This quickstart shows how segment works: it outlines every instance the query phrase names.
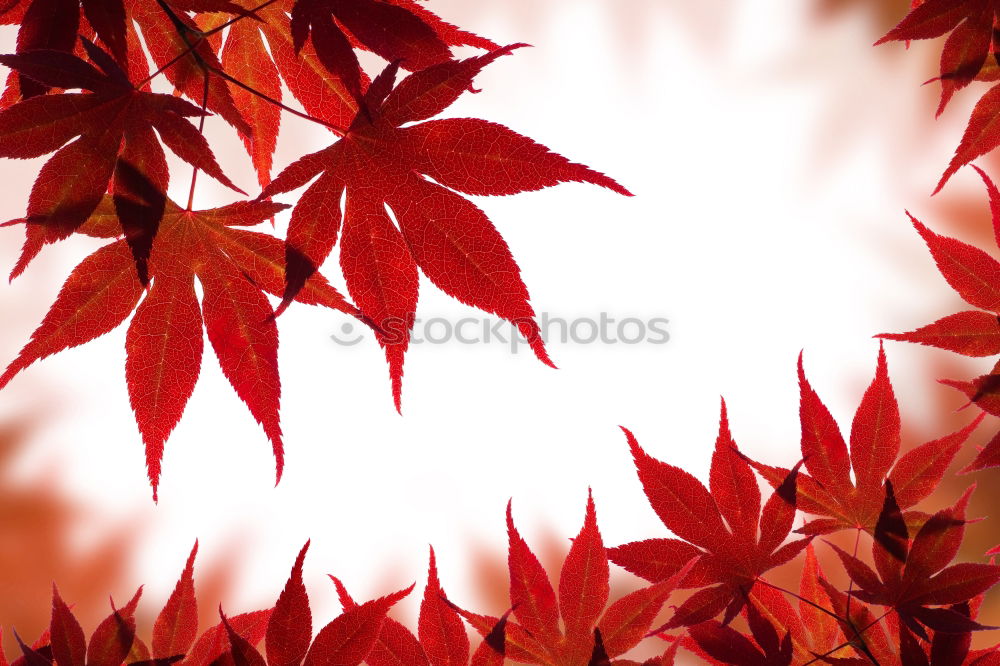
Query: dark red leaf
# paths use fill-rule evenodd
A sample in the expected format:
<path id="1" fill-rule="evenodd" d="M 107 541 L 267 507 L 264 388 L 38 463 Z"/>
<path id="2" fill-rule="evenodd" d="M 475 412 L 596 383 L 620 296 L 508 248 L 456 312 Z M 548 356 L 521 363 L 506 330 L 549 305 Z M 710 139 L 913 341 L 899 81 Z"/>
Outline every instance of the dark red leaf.
<path id="1" fill-rule="evenodd" d="M 980 414 L 976 419 L 963 428 L 942 438 L 928 442 L 915 448 L 900 458 L 893 468 L 888 477 L 892 484 L 897 501 L 901 507 L 910 507 L 929 496 L 940 482 L 946 470 L 963 444 L 983 420 L 984 415 Z"/>
<path id="2" fill-rule="evenodd" d="M 874 539 L 884 550 L 900 561 L 906 561 L 909 535 L 901 510 L 895 498 L 891 481 L 886 480 L 884 487 L 885 491 L 885 500 L 874 529 Z"/>
<path id="3" fill-rule="evenodd" d="M 113 612 L 98 625 L 91 637 L 88 645 L 86 662 L 88 666 L 120 666 L 131 650 L 135 637 L 136 629 L 134 613 L 142 591 L 141 586 L 130 602 L 120 610 L 115 609 L 112 602 Z"/>
<path id="4" fill-rule="evenodd" d="M 70 53 L 76 42 L 80 19 L 80 12 L 77 0 L 31 0 L 23 16 L 17 38 L 17 49 L 18 53 L 45 49 Z M 33 81 L 21 73 L 18 78 L 20 91 L 25 99 L 43 94 L 48 91 L 49 86 Z"/>
<path id="5" fill-rule="evenodd" d="M 124 63 L 128 60 L 127 51 L 126 17 L 124 5 L 122 0 L 82 0 L 82 6 L 85 17 L 101 39 L 108 47 L 120 63 Z"/>
<path id="6" fill-rule="evenodd" d="M 234 666 L 266 666 L 265 660 L 249 641 L 245 639 L 232 627 L 223 613 L 220 606 L 219 613 L 229 641 L 230 651 L 233 660 Z"/>
<path id="7" fill-rule="evenodd" d="M 913 40 L 934 38 L 942 35 L 954 28 L 970 11 L 974 12 L 985 4 L 979 0 L 928 0 L 914 6 L 913 10 L 895 27 L 875 44 L 877 45 L 892 40 Z"/>
<path id="8" fill-rule="evenodd" d="M 1000 134 L 998 130 L 1000 119 L 998 104 L 1000 100 L 1000 86 L 994 86 L 982 96 L 974 108 L 962 138 L 948 167 L 945 171 L 933 192 L 937 193 L 959 168 L 1000 145 Z"/>
<path id="9" fill-rule="evenodd" d="M 152 648 L 152 656 L 156 659 L 163 659 L 186 654 L 196 639 L 198 627 L 198 612 L 193 579 L 193 567 L 199 544 L 196 541 L 188 558 L 184 569 L 174 589 L 153 625 Z"/>
<path id="10" fill-rule="evenodd" d="M 470 87 L 475 76 L 486 66 L 500 57 L 526 45 L 516 44 L 496 49 L 487 54 L 462 60 L 449 60 L 416 72 L 402 81 L 387 97 L 379 112 L 383 120 L 394 127 L 408 122 L 425 120 L 436 115 L 452 104 Z"/>
<path id="11" fill-rule="evenodd" d="M 942 94 L 936 115 L 941 114 L 953 94 L 971 83 L 979 73 L 986 61 L 992 41 L 993 10 L 971 15 L 954 30 L 946 42 L 942 53 L 940 65 L 942 88 Z"/>
<path id="12" fill-rule="evenodd" d="M 266 651 L 268 666 L 298 666 L 304 658 L 312 639 L 312 617 L 307 593 L 302 579 L 304 559 L 311 542 L 307 541 L 296 558 L 289 578 L 275 605 L 268 622 L 266 634 Z"/>
<path id="13" fill-rule="evenodd" d="M 83 630 L 70 609 L 60 597 L 57 589 L 53 583 L 52 611 L 50 625 L 50 635 L 52 656 L 56 666 L 83 666 L 86 660 L 86 638 Z"/>

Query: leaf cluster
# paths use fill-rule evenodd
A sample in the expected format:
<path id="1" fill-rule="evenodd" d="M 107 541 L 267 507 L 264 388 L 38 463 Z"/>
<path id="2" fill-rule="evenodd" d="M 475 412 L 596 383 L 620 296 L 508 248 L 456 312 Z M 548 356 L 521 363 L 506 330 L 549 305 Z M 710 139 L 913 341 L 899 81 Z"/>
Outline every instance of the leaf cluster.
<path id="1" fill-rule="evenodd" d="M 12 280 L 48 245 L 82 233 L 111 241 L 75 268 L 40 327 L 0 379 L 0 389 L 32 362 L 105 334 L 130 318 L 125 369 L 131 404 L 145 446 L 147 472 L 156 498 L 165 443 L 182 414 L 200 373 L 204 329 L 225 374 L 272 444 L 279 480 L 283 466 L 276 319 L 293 301 L 315 304 L 346 312 L 371 327 L 387 358 L 396 409 L 400 409 L 403 366 L 417 307 L 419 273 L 460 301 L 512 322 L 543 362 L 551 366 L 518 265 L 498 229 L 468 195 L 507 195 L 572 181 L 592 183 L 628 195 L 616 181 L 564 157 L 502 125 L 476 118 L 434 119 L 468 91 L 480 70 L 523 45 L 501 46 L 449 24 L 413 0 L 135 0 L 10 0 L 0 3 L 0 23 L 19 25 L 16 53 L 0 56 L 10 73 L 0 104 L 0 158 L 45 158 L 30 193 L 25 216 L 6 224 L 24 226 L 26 237 Z M 208 115 L 219 115 L 242 139 L 262 190 L 254 199 L 228 177 L 216 159 L 204 124 Z M 330 130 L 331 145 L 295 160 L 271 180 L 282 117 L 290 113 Z M 200 171 L 247 198 L 221 208 L 198 210 L 192 205 Z M 168 197 L 172 175 L 165 148 L 193 168 L 187 206 Z M 336 247 L 351 304 L 318 273 Z M 292 213 L 284 238 L 239 228 L 269 221 L 288 207 Z M 388 64 L 373 78 L 361 67 L 358 52 L 373 53 Z M 272 203 L 271 198 L 308 186 L 293 205 Z M 151 85 L 162 75 L 176 94 L 153 92 Z M 459 60 L 452 51 L 458 47 L 479 49 L 481 54 Z M 283 100 L 283 83 L 295 100 Z M 276 308 L 266 295 L 281 297 Z"/>

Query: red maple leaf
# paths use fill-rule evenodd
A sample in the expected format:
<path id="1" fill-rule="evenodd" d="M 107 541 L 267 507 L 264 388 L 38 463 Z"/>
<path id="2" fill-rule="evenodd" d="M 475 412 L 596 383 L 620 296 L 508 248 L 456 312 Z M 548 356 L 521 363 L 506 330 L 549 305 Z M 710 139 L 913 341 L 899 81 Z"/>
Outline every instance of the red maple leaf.
<path id="1" fill-rule="evenodd" d="M 796 508 L 798 465 L 787 473 L 784 480 L 761 509 L 761 496 L 751 467 L 739 451 L 730 433 L 725 405 L 723 401 L 718 436 L 712 460 L 709 490 L 693 476 L 681 469 L 650 457 L 640 446 L 631 432 L 624 428 L 645 494 L 658 517 L 679 539 L 652 539 L 630 543 L 610 549 L 610 560 L 641 577 L 654 582 L 676 574 L 684 563 L 698 555 L 699 559 L 680 586 L 702 588 L 678 608 L 666 628 L 696 624 L 712 619 L 725 609 L 726 623 L 738 613 L 761 574 L 794 558 L 809 543 L 811 536 L 784 543 L 791 530 Z"/>
<path id="2" fill-rule="evenodd" d="M 81 54 L 77 41 L 77 34 L 102 42 L 118 64 L 129 72 L 141 90 L 150 81 L 146 57 L 137 35 L 135 24 L 139 25 L 155 61 L 178 88 L 200 104 L 204 96 L 204 86 L 208 85 L 212 94 L 208 100 L 209 108 L 219 113 L 240 130 L 248 127 L 235 109 L 226 82 L 221 78 L 205 83 L 206 66 L 219 65 L 214 51 L 185 13 L 190 11 L 228 12 L 242 16 L 252 15 L 237 4 L 223 0 L 172 0 L 169 4 L 155 0 L 23 0 L 12 4 L 4 19 L 20 25 L 16 50 L 20 54 L 42 49 Z M 44 93 L 52 87 L 22 74 L 10 77 L 0 107 Z"/>
<path id="3" fill-rule="evenodd" d="M 91 254 L 71 273 L 50 310 L 28 343 L 0 378 L 0 389 L 29 364 L 69 347 L 80 345 L 116 328 L 135 310 L 126 339 L 126 374 L 130 399 L 146 449 L 148 474 L 156 497 L 164 443 L 180 418 L 197 379 L 201 363 L 204 327 L 225 375 L 272 442 L 279 480 L 283 462 L 279 413 L 280 384 L 277 363 L 278 334 L 270 304 L 264 294 L 282 293 L 284 251 L 280 239 L 239 228 L 264 222 L 286 206 L 269 202 L 243 202 L 205 211 L 187 211 L 167 199 L 161 227 L 154 241 L 149 267 L 153 285 L 145 294 L 125 239 L 116 241 Z M 296 296 L 297 301 L 357 313 L 323 277 L 314 273 Z M 120 225 L 112 197 L 106 197 L 79 231 L 105 239 L 120 234 Z M 195 293 L 196 276 L 204 292 L 200 306 Z"/>
<path id="4" fill-rule="evenodd" d="M 949 350 L 970 357 L 997 356 L 1000 352 L 1000 262 L 983 250 L 958 240 L 936 234 L 908 213 L 909 218 L 927 245 L 941 274 L 966 302 L 981 310 L 967 311 L 947 316 L 933 323 L 910 332 L 898 334 L 880 334 L 880 338 L 918 343 Z M 1000 364 L 987 373 L 970 381 L 946 380 L 941 382 L 962 392 L 979 407 L 990 414 L 1000 415 Z M 997 434 L 964 471 L 973 471 L 1000 465 L 1000 434 Z M 983 170 L 974 166 L 986 185 L 996 241 L 1000 245 L 1000 191 Z"/>
<path id="5" fill-rule="evenodd" d="M 385 618 L 389 609 L 412 591 L 413 586 L 389 595 L 359 605 L 352 601 L 344 606 L 344 612 L 312 636 L 312 616 L 302 574 L 305 556 L 310 544 L 307 542 L 298 555 L 287 583 L 280 595 L 270 616 L 266 630 L 266 665 L 271 666 L 331 666 L 338 664 L 345 666 L 356 666 L 367 659 L 383 633 L 383 626 L 393 621 Z M 251 661 L 263 665 L 265 660 L 258 652 L 246 650 Z"/>
<path id="6" fill-rule="evenodd" d="M 506 650 L 506 629 L 509 612 L 499 619 L 473 654 L 458 608 L 448 601 L 439 582 L 434 552 L 431 548 L 428 578 L 419 612 L 417 637 L 399 621 L 388 618 L 384 621 L 374 646 L 365 659 L 369 666 L 473 666 L 502 666 Z M 339 579 L 333 577 L 342 606 L 347 610 L 358 606 Z"/>
<path id="7" fill-rule="evenodd" d="M 954 506 L 937 512 L 925 522 L 910 542 L 906 526 L 893 499 L 892 486 L 888 485 L 885 506 L 879 521 L 885 525 L 882 538 L 877 534 L 872 547 L 872 555 L 877 572 L 853 555 L 832 544 L 851 579 L 860 588 L 849 591 L 850 595 L 866 603 L 889 607 L 899 619 L 899 649 L 904 664 L 917 663 L 906 656 L 919 650 L 915 636 L 929 641 L 928 629 L 941 633 L 962 634 L 987 628 L 972 620 L 969 613 L 956 609 L 956 605 L 968 602 L 1000 581 L 1000 566 L 991 564 L 963 563 L 948 566 L 958 552 L 964 536 L 966 506 L 974 487 L 970 487 Z"/>
<path id="8" fill-rule="evenodd" d="M 350 36 L 389 62 L 398 62 L 408 69 L 415 71 L 451 59 L 450 49 L 434 30 L 415 14 L 401 6 L 380 0 L 295 0 L 291 13 L 291 32 L 297 53 L 310 36 L 318 57 L 327 69 L 338 77 L 357 101 L 361 101 L 363 80 L 359 63 Z"/>
<path id="9" fill-rule="evenodd" d="M 288 230 L 287 286 L 280 312 L 294 297 L 304 280 L 324 262 L 340 236 L 340 262 L 349 291 L 363 313 L 374 323 L 388 359 L 396 407 L 400 405 L 403 358 L 408 345 L 417 302 L 418 268 L 438 287 L 459 300 L 513 322 L 530 343 L 538 358 L 551 366 L 517 266 L 505 242 L 482 210 L 456 192 L 477 195 L 502 195 L 539 189 L 568 181 L 595 183 L 626 195 L 630 193 L 609 177 L 566 159 L 503 126 L 477 119 L 463 118 L 429 120 L 456 100 L 483 67 L 514 49 L 515 45 L 462 61 L 447 61 L 412 74 L 393 87 L 398 64 L 391 64 L 368 88 L 360 111 L 341 140 L 288 166 L 260 195 L 267 198 L 312 183 L 295 205 Z M 394 225 L 385 206 L 389 207 L 399 226 Z M 339 204 L 346 191 L 344 211 Z"/>
<path id="10" fill-rule="evenodd" d="M 912 9 L 897 25 L 878 41 L 876 45 L 889 41 L 905 41 L 935 38 L 950 32 L 943 49 L 940 61 L 941 98 L 937 111 L 939 116 L 955 92 L 965 87 L 978 77 L 985 77 L 988 61 L 997 62 L 998 49 L 994 34 L 998 21 L 997 8 L 993 0 L 928 0 L 914 4 Z M 933 192 L 937 193 L 959 168 L 1000 145 L 1000 136 L 992 129 L 1000 113 L 1000 84 L 985 93 L 976 105 L 956 152 Z"/>
<path id="11" fill-rule="evenodd" d="M 844 529 L 858 529 L 873 534 L 883 505 L 886 481 L 895 488 L 895 497 L 902 509 L 909 509 L 932 493 L 960 448 L 982 419 L 978 418 L 961 430 L 917 447 L 897 459 L 900 446 L 900 422 L 899 409 L 889 377 L 884 350 L 880 348 L 875 377 L 863 396 L 852 424 L 849 449 L 836 422 L 805 376 L 801 354 L 798 365 L 800 389 L 801 449 L 807 473 L 800 474 L 798 480 L 798 506 L 803 512 L 820 517 L 807 523 L 797 532 L 814 535 L 825 534 Z M 787 476 L 788 470 L 752 462 L 753 466 L 774 488 Z M 910 524 L 916 524 L 927 516 L 910 510 L 905 517 Z"/>
<path id="12" fill-rule="evenodd" d="M 609 590 L 608 556 L 597 525 L 595 506 L 592 497 L 588 497 L 584 526 L 574 540 L 562 566 L 557 591 L 552 585 L 544 569 L 514 525 L 510 503 L 507 509 L 507 525 L 509 540 L 508 561 L 510 577 L 510 600 L 515 620 L 506 624 L 506 656 L 516 661 L 554 666 L 564 664 L 606 664 L 634 647 L 648 632 L 656 616 L 680 581 L 692 569 L 693 561 L 683 562 L 674 576 L 638 590 L 620 598 L 608 606 Z M 462 615 L 487 641 L 502 618 L 459 611 Z"/>
<path id="13" fill-rule="evenodd" d="M 935 38 L 951 32 L 942 52 L 940 67 L 940 77 L 942 84 L 942 95 L 938 110 L 939 115 L 953 94 L 970 83 L 979 74 L 992 50 L 992 31 L 996 19 L 994 6 L 987 0 L 929 0 L 915 4 L 909 14 L 897 25 L 878 41 L 876 45 L 891 41 L 905 41 Z"/>
<path id="14" fill-rule="evenodd" d="M 160 140 L 184 160 L 241 193 L 221 170 L 206 140 L 185 117 L 202 116 L 203 111 L 176 97 L 137 90 L 110 56 L 86 40 L 87 51 L 102 70 L 73 55 L 51 50 L 0 56 L 0 62 L 40 82 L 65 88 L 80 88 L 89 92 L 39 96 L 28 99 L 0 112 L 0 156 L 20 159 L 38 157 L 54 151 L 32 188 L 26 216 L 27 242 L 11 277 L 16 277 L 46 244 L 65 238 L 82 225 L 96 208 L 110 185 L 124 234 L 134 254 L 141 281 L 147 282 L 146 264 L 164 209 L 166 188 L 169 176 Z"/>
<path id="15" fill-rule="evenodd" d="M 389 609 L 411 591 L 412 587 L 360 605 L 354 603 L 312 637 L 312 617 L 302 580 L 302 566 L 309 543 L 300 552 L 286 586 L 273 609 L 227 617 L 219 607 L 221 622 L 198 636 L 198 614 L 193 577 L 194 562 L 198 547 L 196 542 L 179 580 L 153 625 L 151 648 L 137 636 L 135 614 L 142 589 L 120 610 L 112 603 L 112 613 L 99 624 L 88 640 L 70 608 L 54 587 L 50 628 L 31 646 L 20 643 L 23 655 L 10 666 L 101 666 L 170 666 L 178 662 L 183 666 L 208 666 L 228 663 L 237 666 L 359 666 L 375 646 Z M 266 637 L 266 660 L 255 647 Z M 0 651 L 0 664 L 7 665 Z"/>

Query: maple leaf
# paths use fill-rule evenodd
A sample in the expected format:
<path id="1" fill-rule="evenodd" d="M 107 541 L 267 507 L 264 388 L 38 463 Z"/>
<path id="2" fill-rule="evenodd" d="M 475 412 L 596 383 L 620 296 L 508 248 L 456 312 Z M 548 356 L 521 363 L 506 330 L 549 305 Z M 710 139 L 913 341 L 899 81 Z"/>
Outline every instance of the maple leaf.
<path id="1" fill-rule="evenodd" d="M 287 286 L 279 314 L 292 299 L 304 280 L 324 262 L 340 236 L 340 262 L 349 291 L 363 313 L 375 323 L 378 339 L 386 352 L 397 410 L 400 404 L 403 357 L 407 348 L 417 302 L 418 268 L 436 285 L 454 298 L 515 323 L 541 361 L 550 364 L 518 267 L 499 233 L 480 208 L 458 194 L 501 195 L 539 189 L 567 181 L 590 182 L 627 195 L 628 191 L 606 176 L 568 160 L 505 127 L 482 120 L 462 118 L 425 121 L 455 102 L 483 67 L 520 45 L 514 45 L 466 60 L 446 62 L 415 72 L 392 88 L 398 64 L 390 65 L 367 90 L 364 107 L 342 139 L 289 165 L 260 195 L 267 198 L 312 182 L 294 208 L 288 230 Z M 399 227 L 395 226 L 385 207 L 390 208 Z M 339 204 L 346 191 L 344 211 Z"/>
<path id="2" fill-rule="evenodd" d="M 187 653 L 196 640 L 198 627 L 198 614 L 193 577 L 194 564 L 199 545 L 196 541 L 180 577 L 163 608 L 157 616 L 153 628 L 151 657 L 155 659 L 169 659 Z"/>
<path id="3" fill-rule="evenodd" d="M 857 589 L 849 591 L 852 596 L 866 603 L 889 607 L 900 620 L 900 652 L 904 663 L 916 663 L 906 656 L 918 650 L 911 632 L 925 640 L 930 640 L 926 628 L 943 633 L 962 634 L 987 628 L 972 620 L 968 614 L 955 609 L 955 605 L 965 603 L 984 592 L 1000 581 L 1000 567 L 992 564 L 962 563 L 948 566 L 956 555 L 964 536 L 966 507 L 974 487 L 969 488 L 953 506 L 937 512 L 926 521 L 910 542 L 906 526 L 900 522 L 894 546 L 887 548 L 886 540 L 876 538 L 871 549 L 877 572 L 853 555 L 831 543 Z M 890 485 L 887 490 L 884 514 L 898 513 Z"/>
<path id="4" fill-rule="evenodd" d="M 311 43 L 294 44 L 287 14 L 295 9 L 295 0 L 274 0 L 253 6 L 246 2 L 228 2 L 224 0 L 172 0 L 168 3 L 153 0 L 33 0 L 29 12 L 15 2 L 0 19 L 22 24 L 17 53 L 45 48 L 72 53 L 78 32 L 101 39 L 119 63 L 145 85 L 151 77 L 137 65 L 146 59 L 133 27 L 139 28 L 159 69 L 182 94 L 225 118 L 240 134 L 255 165 L 261 185 L 267 184 L 278 131 L 281 95 L 279 73 L 309 115 L 340 127 L 348 124 L 358 110 L 359 93 L 368 85 L 367 76 L 359 69 L 353 47 L 367 48 L 352 36 L 343 56 L 351 61 L 357 89 L 349 91 L 340 77 L 330 75 Z M 348 14 L 377 19 L 372 23 L 361 21 L 360 31 L 379 53 L 422 66 L 450 58 L 448 46 L 470 45 L 480 48 L 496 48 L 495 43 L 457 28 L 411 0 L 369 1 L 344 9 Z M 226 12 L 237 17 L 200 30 L 197 19 L 204 12 Z M 429 56 L 428 47 L 409 41 L 414 26 L 438 54 Z M 19 87 L 10 87 L 4 100 L 8 105 L 22 96 Z M 30 89 L 25 98 L 42 93 L 46 88 L 28 78 Z M 230 27 L 221 59 L 216 55 L 223 28 Z"/>
<path id="5" fill-rule="evenodd" d="M 864 395 L 852 423 L 849 448 L 836 422 L 805 376 L 801 353 L 798 362 L 800 391 L 801 449 L 806 472 L 798 476 L 798 506 L 803 512 L 820 517 L 805 524 L 797 532 L 813 535 L 826 534 L 843 529 L 858 529 L 873 534 L 883 505 L 885 481 L 892 482 L 900 508 L 909 509 L 932 493 L 962 445 L 983 419 L 979 417 L 961 430 L 917 447 L 898 458 L 901 425 L 898 405 L 890 379 L 884 350 L 880 347 L 875 376 Z M 789 470 L 750 461 L 754 468 L 775 488 L 783 482 Z M 910 524 L 918 522 L 925 516 L 909 510 L 905 517 Z"/>
<path id="6" fill-rule="evenodd" d="M 654 582 L 673 575 L 692 557 L 701 556 L 692 571 L 683 579 L 681 586 L 702 588 L 680 606 L 666 628 L 696 624 L 710 620 L 726 609 L 726 624 L 738 612 L 761 574 L 792 559 L 809 543 L 811 536 L 784 543 L 790 532 L 796 509 L 798 465 L 790 471 L 761 509 L 761 497 L 752 469 L 731 437 L 725 405 L 723 401 L 718 436 L 712 460 L 710 479 L 711 492 L 694 477 L 681 469 L 650 457 L 640 446 L 633 434 L 624 428 L 644 492 L 657 516 L 679 539 L 653 539 L 629 543 L 610 549 L 610 560 L 640 577 Z"/>
<path id="7" fill-rule="evenodd" d="M 951 32 L 945 43 L 940 60 L 941 99 L 937 111 L 939 116 L 955 92 L 965 87 L 977 78 L 990 79 L 989 65 L 997 62 L 998 54 L 994 34 L 998 21 L 997 8 L 991 0 L 930 0 L 914 4 L 912 9 L 897 25 L 878 41 L 876 45 L 891 41 L 905 41 L 934 38 Z M 1000 110 L 1000 84 L 986 92 L 975 106 L 964 134 L 952 160 L 933 192 L 937 193 L 959 168 L 1000 145 L 1000 138 L 994 129 Z"/>
<path id="8" fill-rule="evenodd" d="M 575 538 L 562 566 L 557 590 L 553 588 L 544 569 L 514 525 L 510 502 L 507 507 L 508 551 L 511 611 L 516 621 L 505 623 L 506 656 L 514 661 L 550 665 L 605 664 L 636 646 L 647 633 L 656 616 L 680 581 L 691 569 L 693 562 L 684 562 L 675 576 L 627 594 L 609 605 L 609 571 L 608 558 L 597 524 L 593 498 L 589 494 L 583 528 Z M 504 619 L 456 609 L 489 643 Z"/>
<path id="9" fill-rule="evenodd" d="M 63 239 L 76 230 L 98 206 L 110 183 L 123 231 L 135 257 L 140 277 L 146 283 L 149 252 L 162 216 L 168 173 L 160 140 L 179 157 L 241 193 L 222 171 L 205 139 L 185 118 L 204 115 L 200 109 L 176 97 L 137 90 L 107 53 L 87 41 L 85 45 L 102 70 L 73 55 L 51 50 L 0 56 L 0 62 L 36 80 L 66 88 L 82 88 L 88 92 L 44 96 L 28 99 L 0 112 L 0 157 L 26 159 L 56 151 L 43 168 L 31 191 L 26 217 L 28 238 L 11 278 L 18 276 L 46 243 Z"/>
<path id="10" fill-rule="evenodd" d="M 922 344 L 949 350 L 972 358 L 1000 355 L 1000 262 L 983 250 L 955 239 L 936 234 L 908 213 L 910 220 L 927 245 L 939 271 L 964 300 L 980 310 L 962 312 L 947 316 L 931 324 L 910 332 L 897 334 L 880 334 L 881 338 Z M 988 373 L 969 381 L 944 380 L 940 382 L 960 391 L 985 412 L 1000 416 L 1000 367 L 996 366 Z M 988 194 L 995 240 L 1000 245 L 1000 191 L 989 176 L 979 167 L 973 166 L 984 182 Z M 1000 435 L 994 437 L 964 471 L 974 471 L 1000 465 Z"/>
<path id="11" fill-rule="evenodd" d="M 823 663 L 849 665 L 880 664 L 884 666 L 944 665 L 969 666 L 976 664 L 984 666 L 999 654 L 996 647 L 970 651 L 970 632 L 934 631 L 930 640 L 921 645 L 900 645 L 900 627 L 896 615 L 875 614 L 870 607 L 851 595 L 839 591 L 826 579 L 811 544 L 806 550 L 798 595 L 770 585 L 756 586 L 751 593 L 743 613 L 752 629 L 752 636 L 741 636 L 717 623 L 692 627 L 690 635 L 672 636 L 660 634 L 662 638 L 683 646 L 709 663 L 722 664 L 787 663 L 786 657 L 775 651 L 775 637 L 761 621 L 787 632 L 794 664 Z M 970 601 L 952 605 L 947 609 L 973 620 L 983 599 L 980 595 Z M 791 595 L 798 598 L 798 611 L 784 596 Z M 767 633 L 770 637 L 760 640 Z"/>
<path id="12" fill-rule="evenodd" d="M 283 456 L 279 418 L 280 383 L 277 364 L 278 333 L 270 304 L 264 294 L 283 292 L 283 245 L 280 239 L 240 228 L 265 221 L 287 206 L 264 201 L 239 203 L 203 211 L 187 211 L 167 199 L 163 219 L 154 242 L 150 262 L 152 285 L 145 297 L 125 240 L 118 240 L 92 253 L 71 273 L 50 310 L 30 340 L 0 378 L 0 389 L 29 364 L 62 350 L 89 341 L 117 327 L 135 310 L 126 338 L 126 376 L 131 403 L 145 444 L 148 473 L 156 499 L 164 444 L 182 414 L 199 374 L 203 344 L 203 324 L 225 376 L 272 442 L 278 480 L 282 474 Z M 297 297 L 297 301 L 328 307 L 356 315 L 356 311 L 318 274 L 313 274 Z M 107 196 L 79 231 L 105 239 L 121 233 L 114 202 Z M 194 291 L 196 276 L 204 291 L 200 306 Z"/>
<path id="13" fill-rule="evenodd" d="M 940 67 L 940 79 L 942 83 L 942 95 L 937 114 L 941 113 L 953 94 L 970 83 L 981 71 L 992 48 L 992 30 L 996 19 L 994 5 L 987 0 L 930 0 L 914 5 L 910 13 L 888 33 L 876 42 L 876 46 L 889 41 L 905 41 L 935 38 L 951 32 L 942 52 Z"/>
<path id="14" fill-rule="evenodd" d="M 928 247 L 939 271 L 965 301 L 981 310 L 957 313 L 915 331 L 899 334 L 880 334 L 881 338 L 913 342 L 950 350 L 967 356 L 978 357 L 1000 355 L 1000 322 L 1000 263 L 986 252 L 963 242 L 934 233 L 913 216 L 907 213 L 910 220 Z M 987 188 L 996 240 L 1000 244 L 1000 192 L 986 173 L 977 167 L 973 167 L 979 173 Z"/>
<path id="15" fill-rule="evenodd" d="M 419 16 L 401 5 L 379 0 L 295 0 L 291 13 L 291 31 L 297 53 L 310 38 L 319 59 L 328 70 L 339 78 L 354 97 L 360 101 L 362 97 L 362 84 L 361 69 L 349 35 L 389 62 L 398 62 L 408 69 L 415 71 L 451 59 L 450 50 L 434 29 Z"/>
<path id="16" fill-rule="evenodd" d="M 375 643 L 365 660 L 369 666 L 493 666 L 502 666 L 505 657 L 507 614 L 499 619 L 475 651 L 471 652 L 470 644 L 458 609 L 448 601 L 439 581 L 433 547 L 430 552 L 428 577 L 420 607 L 417 636 L 399 622 L 389 617 L 384 620 Z M 335 583 L 342 606 L 347 610 L 358 606 L 339 579 L 331 577 Z"/>
<path id="17" fill-rule="evenodd" d="M 354 603 L 313 637 L 309 601 L 302 582 L 302 567 L 309 544 L 305 545 L 297 558 L 286 586 L 273 609 L 242 614 L 229 617 L 219 608 L 220 622 L 197 637 L 198 615 L 193 579 L 193 569 L 197 548 L 196 542 L 175 588 L 154 623 L 151 650 L 137 637 L 135 613 L 142 589 L 120 610 L 112 604 L 112 613 L 96 628 L 89 641 L 69 607 L 54 588 L 50 629 L 30 647 L 22 644 L 23 657 L 11 666 L 82 666 L 120 666 L 123 662 L 135 666 L 208 666 L 228 663 L 237 666 L 335 666 L 356 666 L 365 660 L 375 643 L 388 610 L 411 591 L 412 587 L 360 605 Z M 266 638 L 267 659 L 254 647 Z M 0 663 L 7 664 L 0 652 Z"/>
<path id="18" fill-rule="evenodd" d="M 267 624 L 267 665 L 272 666 L 355 666 L 367 660 L 383 631 L 383 626 L 392 621 L 385 616 L 392 606 L 411 592 L 414 586 L 362 604 L 344 603 L 344 612 L 320 630 L 313 639 L 311 635 L 312 620 L 308 597 L 301 577 L 305 556 L 310 544 L 307 542 L 297 557 L 288 581 L 277 602 Z M 248 652 L 252 656 L 246 663 L 266 663 L 258 652 Z M 339 590 L 343 589 L 342 584 L 331 575 Z"/>

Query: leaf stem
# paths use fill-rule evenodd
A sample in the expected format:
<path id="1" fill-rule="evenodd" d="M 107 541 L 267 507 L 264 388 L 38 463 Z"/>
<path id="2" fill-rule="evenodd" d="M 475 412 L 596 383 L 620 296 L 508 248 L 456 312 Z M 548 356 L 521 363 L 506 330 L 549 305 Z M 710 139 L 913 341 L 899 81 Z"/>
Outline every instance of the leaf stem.
<path id="1" fill-rule="evenodd" d="M 199 120 L 199 125 L 198 129 L 199 133 L 204 134 L 204 129 L 206 117 L 206 112 L 210 86 L 209 85 L 209 72 L 203 69 L 204 83 L 202 101 L 202 115 Z M 193 210 L 193 205 L 194 197 L 199 170 L 198 166 L 194 166 L 192 174 L 188 201 L 186 210 L 189 212 Z"/>

